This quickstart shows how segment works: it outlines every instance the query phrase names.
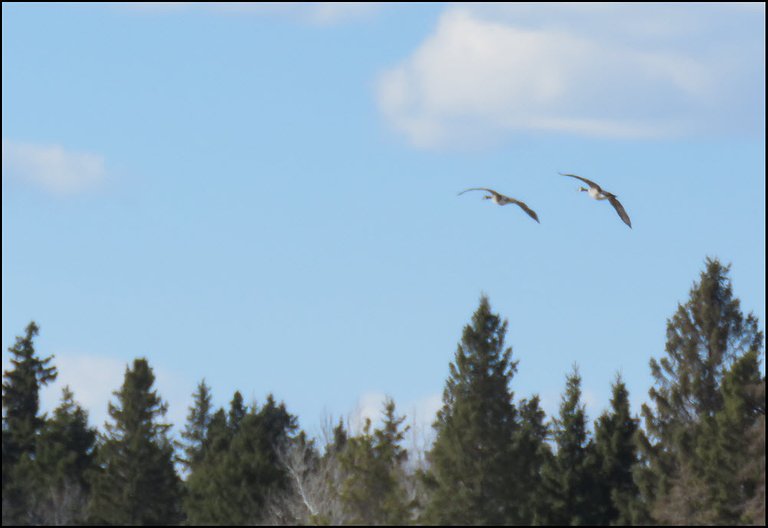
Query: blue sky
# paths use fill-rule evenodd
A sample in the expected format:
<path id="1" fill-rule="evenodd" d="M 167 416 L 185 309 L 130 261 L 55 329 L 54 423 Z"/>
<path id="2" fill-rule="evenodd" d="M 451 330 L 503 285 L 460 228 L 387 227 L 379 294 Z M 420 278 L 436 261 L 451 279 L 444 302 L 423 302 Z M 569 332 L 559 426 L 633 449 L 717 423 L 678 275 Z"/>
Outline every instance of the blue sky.
<path id="1" fill-rule="evenodd" d="M 195 384 L 205 376 L 219 405 L 226 405 L 235 389 L 260 402 L 271 391 L 315 434 L 326 415 L 354 417 L 376 411 L 384 394 L 393 396 L 401 411 L 423 424 L 432 420 L 461 333 L 483 293 L 509 322 L 508 340 L 520 365 L 512 388 L 519 398 L 539 393 L 549 414 L 556 411 L 567 371 L 577 362 L 591 419 L 607 406 L 614 373 L 623 372 L 636 411 L 651 384 L 648 361 L 664 351 L 666 320 L 684 300 L 709 255 L 732 264 L 733 287 L 745 310 L 765 321 L 764 7 L 760 4 L 660 5 L 357 5 L 3 5 L 2 335 L 4 370 L 10 346 L 32 318 L 41 326 L 38 351 L 55 355 L 61 379 L 42 396 L 47 409 L 55 405 L 62 384 L 69 383 L 96 423 L 103 423 L 109 393 L 120 386 L 126 362 L 144 355 L 157 372 L 159 393 L 170 403 L 170 419 L 181 425 Z M 633 229 L 626 228 L 609 205 L 576 193 L 578 182 L 557 175 L 557 171 L 581 173 L 618 195 L 632 219 Z M 540 215 L 540 226 L 514 206 L 497 207 L 462 189 L 485 186 L 526 201 Z"/>

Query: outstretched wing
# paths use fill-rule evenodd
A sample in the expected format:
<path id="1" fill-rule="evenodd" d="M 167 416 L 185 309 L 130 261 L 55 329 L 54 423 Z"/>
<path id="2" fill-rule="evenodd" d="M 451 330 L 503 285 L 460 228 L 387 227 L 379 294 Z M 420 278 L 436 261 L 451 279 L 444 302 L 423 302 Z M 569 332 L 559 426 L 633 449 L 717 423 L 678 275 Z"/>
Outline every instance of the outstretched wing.
<path id="1" fill-rule="evenodd" d="M 631 228 L 632 227 L 630 219 L 624 208 L 615 196 L 610 196 L 609 201 L 615 209 L 620 217 L 624 222 L 627 225 Z"/>
<path id="2" fill-rule="evenodd" d="M 598 191 L 602 192 L 602 190 L 600 186 L 594 182 L 592 181 L 577 175 L 573 174 L 563 173 L 559 173 L 560 175 L 567 176 L 579 179 Z"/>
<path id="3" fill-rule="evenodd" d="M 510 198 L 510 201 L 521 207 L 529 216 L 539 223 L 540 223 L 536 213 L 523 202 L 515 199 Z"/>
<path id="4" fill-rule="evenodd" d="M 497 192 L 490 189 L 484 188 L 469 188 L 457 194 L 461 195 L 468 191 L 479 190 L 489 192 L 495 195 L 500 195 Z"/>

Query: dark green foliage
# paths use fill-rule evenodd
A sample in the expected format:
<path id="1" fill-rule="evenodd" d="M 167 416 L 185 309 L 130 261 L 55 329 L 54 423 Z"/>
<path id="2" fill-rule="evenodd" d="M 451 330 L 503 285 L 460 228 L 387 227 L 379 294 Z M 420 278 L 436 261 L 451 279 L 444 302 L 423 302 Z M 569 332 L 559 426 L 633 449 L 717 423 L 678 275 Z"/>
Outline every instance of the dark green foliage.
<path id="1" fill-rule="evenodd" d="M 744 502 L 743 521 L 750 524 L 762 526 L 766 524 L 765 503 L 765 471 L 766 467 L 765 462 L 766 455 L 765 436 L 766 429 L 765 414 L 765 395 L 766 382 L 765 376 L 757 386 L 749 387 L 746 392 L 754 402 L 760 402 L 757 406 L 757 418 L 747 432 L 748 445 L 744 454 L 747 460 L 745 464 L 736 475 L 746 480 L 752 479 L 754 487 L 752 495 Z"/>
<path id="2" fill-rule="evenodd" d="M 345 479 L 342 487 L 341 500 L 350 523 L 368 525 L 402 525 L 410 520 L 403 482 L 405 478 L 403 465 L 407 457 L 407 452 L 401 446 L 407 428 L 400 428 L 406 417 L 396 417 L 394 400 L 387 399 L 385 403 L 383 425 L 371 432 L 371 422 L 367 418 L 362 434 L 347 439 L 341 458 L 341 466 Z"/>
<path id="3" fill-rule="evenodd" d="M 599 507 L 596 507 L 597 492 L 595 475 L 597 468 L 594 455 L 594 446 L 588 437 L 586 412 L 581 401 L 581 378 L 575 366 L 573 372 L 566 377 L 566 390 L 561 399 L 559 418 L 554 419 L 553 435 L 557 449 L 556 453 L 544 467 L 544 482 L 548 498 L 548 507 L 540 521 L 544 524 L 567 525 L 577 525 L 596 524 L 599 519 Z"/>
<path id="4" fill-rule="evenodd" d="M 31 510 L 35 515 L 34 523 L 59 525 L 82 523 L 85 519 L 85 509 L 90 491 L 89 474 L 93 471 L 95 445 L 97 433 L 95 429 L 88 426 L 88 414 L 74 401 L 72 392 L 66 386 L 63 390 L 61 404 L 55 409 L 52 420 L 47 421 L 37 441 L 37 450 L 35 464 L 34 504 Z"/>
<path id="5" fill-rule="evenodd" d="M 229 448 L 229 444 L 233 435 L 227 424 L 226 414 L 223 409 L 219 409 L 212 417 L 208 428 L 203 456 L 204 459 L 209 458 L 214 458 L 226 452 Z"/>
<path id="6" fill-rule="evenodd" d="M 228 451 L 233 434 L 227 425 L 227 415 L 223 409 L 219 409 L 212 417 L 207 432 L 202 458 L 200 462 L 194 465 L 186 483 L 187 492 L 184 499 L 184 511 L 186 515 L 188 524 L 198 525 L 213 524 L 223 524 L 216 520 L 223 516 L 218 512 L 215 500 L 209 499 L 219 493 L 219 489 L 227 485 L 218 469 L 219 469 Z"/>
<path id="7" fill-rule="evenodd" d="M 279 488 L 285 484 L 285 474 L 278 460 L 278 452 L 281 447 L 292 438 L 297 429 L 296 417 L 288 413 L 283 403 L 277 404 L 270 393 L 265 403 L 258 412 L 251 414 L 248 421 L 243 423 L 242 434 L 234 436 L 230 454 L 234 462 L 245 461 L 251 463 L 250 474 L 247 467 L 242 467 L 244 476 L 256 476 L 256 481 L 262 490 L 250 496 L 255 505 L 261 503 L 267 492 L 273 487 Z"/>
<path id="8" fill-rule="evenodd" d="M 184 509 L 188 524 L 199 525 L 211 524 L 218 525 L 232 524 L 235 518 L 239 519 L 244 518 L 239 513 L 237 504 L 233 502 L 234 488 L 239 488 L 243 484 L 227 480 L 231 477 L 224 464 L 231 464 L 230 450 L 233 439 L 240 430 L 247 413 L 241 393 L 236 391 L 230 403 L 230 408 L 228 413 L 220 409 L 211 417 L 204 441 L 200 460 L 191 467 L 191 472 L 186 482 L 187 493 L 184 500 Z"/>
<path id="9" fill-rule="evenodd" d="M 34 512 L 35 497 L 34 492 L 38 470 L 33 457 L 30 453 L 24 453 L 12 462 L 4 463 L 3 467 L 2 518 L 3 525 L 32 524 L 36 521 L 37 516 Z"/>
<path id="10" fill-rule="evenodd" d="M 36 356 L 33 341 L 39 329 L 33 322 L 28 325 L 25 336 L 18 338 L 14 347 L 10 348 L 14 368 L 4 373 L 3 394 L 3 406 L 5 413 L 3 424 L 3 523 L 38 524 L 71 524 L 82 521 L 89 489 L 86 474 L 91 469 L 96 432 L 87 425 L 87 413 L 74 402 L 72 392 L 65 386 L 61 403 L 50 420 L 38 415 L 40 388 L 57 377 L 56 367 L 50 365 L 53 355 L 43 360 Z"/>
<path id="11" fill-rule="evenodd" d="M 249 410 L 243 406 L 241 394 L 237 392 L 233 398 L 229 415 L 225 423 L 223 410 L 218 412 L 212 418 L 208 433 L 205 452 L 201 461 L 194 469 L 187 482 L 189 494 L 185 504 L 189 524 L 239 525 L 259 523 L 267 515 L 264 506 L 268 496 L 284 488 L 288 484 L 285 470 L 279 459 L 280 451 L 297 428 L 296 419 L 286 411 L 284 404 L 277 405 L 271 394 L 262 408 L 257 410 L 255 406 Z"/>
<path id="12" fill-rule="evenodd" d="M 230 409 L 228 417 L 228 426 L 233 433 L 237 433 L 244 417 L 246 416 L 247 410 L 243 403 L 243 399 L 240 392 L 236 391 L 230 404 Z"/>
<path id="13" fill-rule="evenodd" d="M 435 425 L 436 439 L 429 456 L 431 466 L 427 481 L 432 493 L 425 514 L 425 522 L 441 524 L 499 524 L 519 522 L 519 510 L 513 502 L 521 483 L 515 474 L 516 462 L 512 447 L 516 430 L 516 412 L 509 386 L 516 369 L 516 363 L 511 360 L 512 349 L 503 347 L 507 323 L 491 311 L 488 299 L 483 296 L 470 324 L 466 326 L 454 360 L 450 365 L 450 373 L 443 395 L 443 407 L 438 413 Z"/>
<path id="14" fill-rule="evenodd" d="M 708 483 L 707 508 L 720 524 L 741 524 L 755 522 L 744 509 L 745 504 L 757 493 L 762 472 L 764 478 L 764 468 L 755 463 L 750 451 L 752 431 L 765 414 L 765 398 L 759 399 L 761 381 L 757 351 L 751 350 L 735 361 L 723 378 L 721 386 L 722 408 L 712 417 L 703 417 L 696 440 L 696 458 L 699 462 L 702 478 Z"/>
<path id="15" fill-rule="evenodd" d="M 333 430 L 333 439 L 332 443 L 328 447 L 328 452 L 337 454 L 343 451 L 346 446 L 348 439 L 348 434 L 345 428 L 342 420 L 340 419 L 338 424 Z"/>
<path id="16" fill-rule="evenodd" d="M 39 416 L 39 393 L 41 386 L 55 380 L 57 376 L 56 368 L 49 365 L 54 356 L 41 359 L 36 354 L 33 341 L 39 330 L 34 321 L 27 326 L 25 336 L 16 338 L 15 346 L 9 348 L 13 368 L 3 373 L 2 396 L 2 404 L 4 411 L 3 424 L 4 454 L 11 463 L 17 461 L 23 453 L 34 453 L 37 433 L 45 420 Z"/>
<path id="17" fill-rule="evenodd" d="M 519 427 L 514 436 L 514 450 L 518 466 L 517 473 L 519 479 L 524 485 L 519 487 L 518 495 L 514 501 L 518 509 L 518 515 L 521 522 L 525 524 L 540 524 L 546 518 L 548 506 L 542 472 L 542 468 L 551 462 L 553 456 L 547 441 L 549 434 L 549 429 L 545 422 L 546 418 L 544 411 L 540 407 L 540 401 L 538 395 L 528 400 L 524 399 L 519 402 Z"/>
<path id="18" fill-rule="evenodd" d="M 203 379 L 199 384 L 196 391 L 193 395 L 194 401 L 193 406 L 189 408 L 189 412 L 185 429 L 181 434 L 185 441 L 184 451 L 185 455 L 182 462 L 188 470 L 201 461 L 203 457 L 206 438 L 211 419 L 211 399 L 210 388 L 206 385 Z"/>
<path id="19" fill-rule="evenodd" d="M 398 525 L 407 523 L 473 525 L 765 524 L 765 380 L 763 370 L 763 336 L 753 315 L 743 315 L 733 295 L 727 267 L 709 258 L 688 299 L 668 321 L 666 354 L 651 361 L 650 405 L 643 405 L 644 431 L 631 414 L 627 389 L 619 376 L 614 383 L 610 408 L 596 420 L 593 439 L 589 435 L 578 370 L 568 375 L 558 417 L 548 424 L 537 395 L 515 403 L 509 386 L 518 366 L 504 342 L 508 323 L 492 312 L 485 296 L 462 334 L 445 386 L 442 406 L 434 422 L 435 440 L 424 462 L 407 468 L 403 421 L 390 398 L 385 404 L 382 424 L 375 429 L 368 420 L 360 434 L 350 435 L 342 422 L 325 430 L 326 449 L 321 453 L 303 431 L 297 435 L 296 419 L 269 395 L 263 406 L 245 406 L 241 393 L 236 391 L 227 409 L 212 410 L 210 389 L 203 380 L 196 388 L 184 432 L 180 459 L 163 418 L 167 408 L 153 388 L 154 376 L 145 359 L 135 359 L 109 411 L 111 421 L 99 438 L 67 387 L 52 416 L 40 415 L 39 390 L 57 376 L 51 357 L 40 359 L 32 342 L 38 331 L 33 321 L 10 349 L 12 367 L 3 375 L 3 524 L 240 525 L 267 524 L 328 525 Z M 189 477 L 182 484 L 174 469 L 174 459 L 183 462 Z"/>
<path id="20" fill-rule="evenodd" d="M 619 375 L 612 388 L 611 410 L 600 416 L 595 426 L 595 453 L 597 460 L 597 491 L 598 495 L 595 506 L 599 509 L 598 524 L 625 525 L 633 525 L 633 513 L 638 507 L 638 490 L 633 478 L 633 469 L 639 461 L 637 452 L 636 435 L 639 428 L 639 421 L 631 416 L 628 391 Z"/>
<path id="21" fill-rule="evenodd" d="M 722 397 L 719 386 L 725 371 L 735 358 L 750 350 L 759 350 L 762 345 L 762 333 L 758 331 L 756 319 L 751 315 L 745 318 L 741 313 L 738 299 L 733 298 L 731 285 L 727 275 L 729 269 L 716 260 L 707 259 L 706 269 L 691 290 L 689 301 L 684 305 L 679 305 L 677 311 L 667 324 L 666 356 L 659 361 L 651 359 L 651 371 L 658 387 L 650 389 L 649 394 L 659 410 L 658 416 L 649 415 L 652 435 L 659 429 L 670 425 L 694 423 L 701 415 L 711 416 L 722 407 Z"/>
<path id="22" fill-rule="evenodd" d="M 65 480 L 65 476 L 76 481 L 80 485 L 87 487 L 86 473 L 92 466 L 94 449 L 97 435 L 96 429 L 88 426 L 88 413 L 78 404 L 74 400 L 74 396 L 69 387 L 63 387 L 61 403 L 54 411 L 52 419 L 46 422 L 44 429 L 38 440 L 37 459 L 43 465 L 52 469 L 51 474 L 54 479 L 61 481 Z"/>
<path id="23" fill-rule="evenodd" d="M 133 368 L 126 368 L 125 380 L 121 389 L 114 393 L 117 399 L 116 404 L 109 403 L 109 413 L 114 423 L 106 423 L 107 430 L 99 449 L 98 460 L 99 470 L 94 479 L 90 516 L 92 523 L 141 525 L 148 524 L 174 524 L 180 521 L 181 485 L 173 465 L 174 447 L 167 435 L 170 425 L 158 421 L 166 414 L 167 406 L 152 388 L 156 377 L 144 358 L 134 360 Z"/>
<path id="24" fill-rule="evenodd" d="M 735 505 L 731 487 L 734 481 L 723 476 L 721 467 L 729 467 L 731 471 L 744 464 L 734 450 L 761 414 L 745 404 L 746 388 L 760 382 L 757 359 L 761 354 L 763 337 L 753 315 L 743 316 L 728 277 L 729 268 L 715 259 L 707 259 L 705 271 L 691 289 L 688 303 L 679 306 L 667 325 L 666 356 L 659 361 L 652 359 L 650 365 L 656 385 L 648 392 L 656 409 L 643 405 L 646 433 L 640 436 L 646 467 L 636 475 L 645 503 L 653 517 L 660 522 L 677 524 L 732 523 L 741 517 L 740 510 L 752 491 L 741 487 L 736 495 L 742 495 Z"/>
<path id="25" fill-rule="evenodd" d="M 39 392 L 41 387 L 56 379 L 57 375 L 56 367 L 50 365 L 53 355 L 42 360 L 36 353 L 33 341 L 39 330 L 35 322 L 30 322 L 23 337 L 17 337 L 15 345 L 8 349 L 11 355 L 12 368 L 3 373 L 2 396 L 3 417 L 2 428 L 2 467 L 3 523 L 28 523 L 34 521 L 30 517 L 35 468 L 34 462 L 38 435 L 44 424 L 45 416 L 39 416 Z"/>

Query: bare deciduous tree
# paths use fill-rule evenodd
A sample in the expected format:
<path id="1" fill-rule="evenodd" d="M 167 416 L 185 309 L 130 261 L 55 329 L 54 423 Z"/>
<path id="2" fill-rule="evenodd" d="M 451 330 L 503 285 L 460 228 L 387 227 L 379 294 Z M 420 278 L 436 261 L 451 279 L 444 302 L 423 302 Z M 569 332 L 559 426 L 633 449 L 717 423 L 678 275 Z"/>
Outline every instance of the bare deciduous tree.
<path id="1" fill-rule="evenodd" d="M 33 505 L 30 512 L 31 524 L 49 526 L 59 526 L 76 525 L 83 522 L 87 503 L 87 494 L 79 484 L 66 481 L 58 485 L 45 487 L 33 500 Z"/>
<path id="2" fill-rule="evenodd" d="M 328 451 L 323 456 L 319 456 L 312 442 L 292 442 L 279 450 L 278 458 L 288 477 L 288 488 L 274 493 L 267 500 L 264 524 L 275 525 L 328 525 L 340 525 L 349 520 L 344 513 L 338 493 L 339 486 L 342 478 L 340 465 L 335 453 Z"/>

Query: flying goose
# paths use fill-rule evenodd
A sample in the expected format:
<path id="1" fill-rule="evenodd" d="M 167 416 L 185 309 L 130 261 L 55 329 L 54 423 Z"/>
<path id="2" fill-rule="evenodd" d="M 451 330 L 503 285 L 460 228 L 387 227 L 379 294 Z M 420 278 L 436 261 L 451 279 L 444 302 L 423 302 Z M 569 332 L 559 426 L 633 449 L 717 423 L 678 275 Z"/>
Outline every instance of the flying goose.
<path id="1" fill-rule="evenodd" d="M 523 202 L 509 197 L 487 188 L 471 188 L 463 191 L 458 194 L 459 195 L 469 191 L 478 190 L 485 191 L 492 194 L 484 196 L 483 199 L 492 199 L 497 204 L 503 206 L 512 203 L 519 206 L 532 218 L 539 223 L 540 223 L 536 213 Z"/>
<path id="2" fill-rule="evenodd" d="M 586 183 L 590 188 L 579 187 L 579 191 L 587 191 L 592 198 L 598 200 L 609 200 L 609 201 L 625 224 L 631 228 L 632 227 L 630 219 L 624 208 L 617 199 L 616 195 L 603 190 L 599 185 L 585 178 L 573 174 L 559 173 L 560 175 L 576 178 Z"/>

